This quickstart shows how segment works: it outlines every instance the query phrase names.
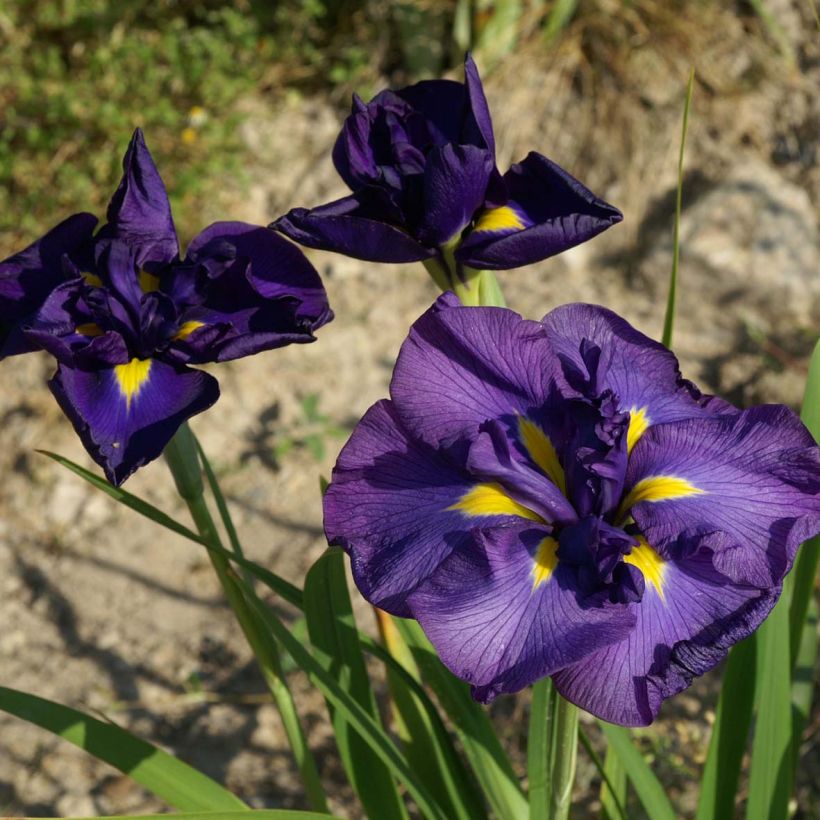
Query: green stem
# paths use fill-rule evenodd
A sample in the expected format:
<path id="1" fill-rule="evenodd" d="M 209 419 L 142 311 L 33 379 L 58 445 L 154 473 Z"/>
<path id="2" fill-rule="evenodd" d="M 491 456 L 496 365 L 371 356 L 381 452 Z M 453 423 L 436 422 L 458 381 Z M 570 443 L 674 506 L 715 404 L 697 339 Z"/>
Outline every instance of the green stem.
<path id="1" fill-rule="evenodd" d="M 552 781 L 550 811 L 550 820 L 568 820 L 576 767 L 578 739 L 578 708 L 557 694 L 555 704 L 554 727 L 554 744 L 552 758 Z"/>
<path id="2" fill-rule="evenodd" d="M 308 746 L 298 718 L 294 701 L 283 674 L 278 647 L 268 632 L 263 628 L 242 592 L 242 582 L 225 556 L 209 550 L 208 555 L 230 605 L 258 663 L 264 679 L 279 710 L 285 730 L 306 790 L 309 804 L 314 811 L 328 812 L 325 795 L 312 754 Z M 224 549 L 219 533 L 206 503 L 196 440 L 187 423 L 182 425 L 165 450 L 165 457 L 181 497 L 185 500 L 199 533 L 208 544 L 218 549 Z"/>
<path id="3" fill-rule="evenodd" d="M 528 793 L 530 811 L 529 816 L 530 820 L 546 820 L 549 816 L 551 752 L 552 748 L 554 706 L 557 696 L 551 678 L 546 677 L 533 684 L 528 737 L 527 764 L 529 788 Z"/>

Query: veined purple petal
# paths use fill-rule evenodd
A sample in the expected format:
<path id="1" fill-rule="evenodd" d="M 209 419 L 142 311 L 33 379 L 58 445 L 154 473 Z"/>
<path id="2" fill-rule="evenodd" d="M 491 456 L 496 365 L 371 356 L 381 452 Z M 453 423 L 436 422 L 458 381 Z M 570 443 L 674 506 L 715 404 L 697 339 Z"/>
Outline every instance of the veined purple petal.
<path id="1" fill-rule="evenodd" d="M 63 256 L 73 254 L 90 243 L 97 220 L 92 214 L 80 213 L 69 217 L 22 251 L 0 262 L 0 358 L 36 350 L 36 344 L 24 336 L 23 329 L 32 319 L 54 289 L 67 278 L 63 263 Z"/>
<path id="2" fill-rule="evenodd" d="M 532 151 L 520 164 L 514 165 L 504 176 L 510 199 L 503 207 L 480 214 L 475 226 L 457 249 L 456 257 L 462 264 L 479 269 L 510 269 L 540 261 L 588 240 L 622 220 L 621 212 L 596 196 L 581 183 L 554 162 Z"/>
<path id="3" fill-rule="evenodd" d="M 370 602 L 397 615 L 407 616 L 406 596 L 434 571 L 455 547 L 470 540 L 470 529 L 522 520 L 520 513 L 538 519 L 497 488 L 481 485 L 445 453 L 413 439 L 402 425 L 392 401 L 380 401 L 366 413 L 340 455 L 324 500 L 325 532 L 330 543 L 341 546 L 350 554 L 354 578 L 359 589 Z"/>
<path id="4" fill-rule="evenodd" d="M 490 307 L 463 308 L 454 296 L 444 294 L 413 326 L 400 351 L 389 390 L 405 427 L 421 440 L 433 445 L 448 444 L 461 438 L 473 439 L 481 425 L 488 420 L 506 420 L 510 426 L 517 424 L 518 415 L 537 417 L 550 396 L 558 366 L 549 347 L 544 330 L 540 323 L 525 320 L 511 310 Z"/>
<path id="5" fill-rule="evenodd" d="M 443 246 L 459 235 L 472 219 L 474 213 L 484 201 L 490 175 L 494 167 L 492 155 L 486 150 L 470 146 L 445 145 L 432 149 L 428 155 L 424 175 L 424 205 L 422 218 L 416 233 L 419 240 L 426 246 Z"/>
<path id="6" fill-rule="evenodd" d="M 448 80 L 425 80 L 392 93 L 407 103 L 426 120 L 433 145 L 454 144 L 463 144 L 465 121 L 469 114 L 469 102 L 465 84 Z M 477 147 L 487 147 L 482 144 Z"/>
<path id="7" fill-rule="evenodd" d="M 435 253 L 434 249 L 423 246 L 404 229 L 377 219 L 370 209 L 362 212 L 360 197 L 355 194 L 326 205 L 311 209 L 295 208 L 272 223 L 270 227 L 284 234 L 291 239 L 308 247 L 337 252 L 368 261 L 397 263 L 419 261 L 432 257 Z"/>
<path id="8" fill-rule="evenodd" d="M 581 604 L 573 571 L 555 558 L 555 544 L 548 531 L 528 522 L 474 532 L 471 540 L 458 546 L 430 577 L 408 599 L 410 608 L 446 665 L 455 674 L 473 685 L 475 698 L 486 703 L 502 693 L 517 691 L 538 679 L 626 637 L 634 624 L 634 614 L 625 606 L 605 602 L 592 606 Z"/>
<path id="9" fill-rule="evenodd" d="M 471 55 L 468 53 L 465 58 L 465 83 L 471 116 L 467 118 L 464 131 L 464 135 L 471 144 L 484 145 L 493 157 L 495 156 L 495 143 L 491 118 L 486 98 L 477 67 Z M 477 135 L 470 133 L 473 129 L 477 131 Z"/>
<path id="10" fill-rule="evenodd" d="M 174 275 L 177 279 L 186 277 L 194 279 L 198 276 L 197 264 L 207 267 L 211 259 L 217 260 L 215 272 L 198 286 L 202 294 L 195 303 L 181 311 L 179 331 L 174 340 L 174 346 L 185 360 L 195 362 L 224 361 L 293 343 L 314 342 L 314 331 L 332 319 L 325 291 L 317 272 L 297 247 L 268 229 L 240 222 L 223 222 L 210 225 L 190 245 L 187 256 L 193 265 L 181 267 Z M 223 260 L 226 245 L 233 249 L 232 259 Z M 176 282 L 171 285 L 175 290 L 184 291 Z M 195 292 L 198 285 L 192 283 L 190 292 Z"/>
<path id="11" fill-rule="evenodd" d="M 630 726 L 649 725 L 658 714 L 662 701 L 689 686 L 694 678 L 706 672 L 724 657 L 730 646 L 753 632 L 770 611 L 779 596 L 779 587 L 765 590 L 731 583 L 713 568 L 708 550 L 684 561 L 664 561 L 655 568 L 641 601 L 633 606 L 631 614 L 638 619 L 635 627 L 624 639 L 555 674 L 553 679 L 559 692 L 569 700 L 598 717 L 613 723 Z"/>
<path id="12" fill-rule="evenodd" d="M 144 140 L 142 132 L 138 127 L 133 135 L 123 161 L 124 175 L 108 207 L 107 224 L 100 230 L 100 237 L 122 239 L 134 248 L 138 266 L 165 264 L 176 258 L 179 252 L 178 242 L 165 187 Z"/>
<path id="13" fill-rule="evenodd" d="M 92 458 L 103 468 L 111 484 L 119 485 L 140 467 L 158 457 L 184 421 L 214 404 L 220 394 L 216 379 L 206 373 L 169 365 L 157 359 L 133 360 L 113 368 L 85 370 L 60 364 L 49 385 L 59 404 L 71 421 Z"/>
<path id="14" fill-rule="evenodd" d="M 734 408 L 724 402 L 706 401 L 692 384 L 682 378 L 676 357 L 665 347 L 636 330 L 627 321 L 606 308 L 584 304 L 571 304 L 556 308 L 545 316 L 543 321 L 550 343 L 561 361 L 565 375 L 571 382 L 573 374 L 587 372 L 590 365 L 584 358 L 583 346 L 594 345 L 599 355 L 595 368 L 596 390 L 612 390 L 617 398 L 620 411 L 631 413 L 629 439 L 630 451 L 650 425 L 690 418 L 709 417 Z"/>
<path id="15" fill-rule="evenodd" d="M 661 554 L 671 558 L 686 552 L 693 537 L 722 534 L 722 541 L 713 558 L 716 569 L 737 583 L 766 588 L 778 585 L 791 565 L 798 545 L 820 531 L 820 452 L 806 429 L 791 410 L 781 405 L 769 405 L 711 419 L 696 419 L 653 426 L 637 444 L 631 456 L 627 473 L 623 511 L 631 514 L 641 531 Z"/>

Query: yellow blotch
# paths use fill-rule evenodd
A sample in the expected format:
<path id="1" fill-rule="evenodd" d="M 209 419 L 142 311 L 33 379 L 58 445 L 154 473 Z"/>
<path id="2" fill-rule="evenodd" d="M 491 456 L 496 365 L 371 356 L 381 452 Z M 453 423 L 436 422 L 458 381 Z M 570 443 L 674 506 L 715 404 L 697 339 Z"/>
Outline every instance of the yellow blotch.
<path id="1" fill-rule="evenodd" d="M 487 209 L 479 217 L 474 228 L 475 231 L 486 232 L 493 232 L 515 230 L 523 230 L 526 226 L 517 212 L 509 206 L 502 206 L 495 208 Z"/>
<path id="2" fill-rule="evenodd" d="M 152 364 L 152 359 L 141 360 L 133 357 L 129 363 L 115 366 L 114 373 L 122 394 L 125 397 L 128 409 L 149 377 Z"/>
<path id="3" fill-rule="evenodd" d="M 535 558 L 531 574 L 533 579 L 533 591 L 549 580 L 558 562 L 557 552 L 559 545 L 557 540 L 551 537 L 546 537 L 539 544 Z"/>
<path id="4" fill-rule="evenodd" d="M 103 330 L 95 323 L 84 323 L 76 327 L 75 330 L 78 334 L 89 337 L 95 337 L 103 335 Z"/>
<path id="5" fill-rule="evenodd" d="M 471 489 L 457 502 L 446 509 L 452 511 L 459 511 L 470 517 L 475 517 L 501 515 L 512 515 L 543 523 L 545 522 L 539 515 L 511 498 L 501 485 L 493 482 L 479 484 Z"/>
<path id="6" fill-rule="evenodd" d="M 186 340 L 193 332 L 199 328 L 204 326 L 203 322 L 191 320 L 193 321 L 187 321 L 183 323 L 177 333 L 173 338 L 174 341 Z"/>
<path id="7" fill-rule="evenodd" d="M 526 417 L 520 416 L 518 422 L 518 436 L 530 456 L 537 466 L 541 468 L 563 494 L 566 494 L 566 484 L 564 471 L 560 463 L 554 446 L 549 438 L 541 428 Z"/>
<path id="8" fill-rule="evenodd" d="M 141 270 L 140 270 L 138 275 L 140 288 L 145 293 L 155 292 L 155 291 L 159 290 L 160 279 L 157 275 Z"/>
<path id="9" fill-rule="evenodd" d="M 651 421 L 647 414 L 647 406 L 637 409 L 633 406 L 630 410 L 630 418 L 627 433 L 627 449 L 629 454 L 638 441 L 646 431 L 650 425 Z"/>
<path id="10" fill-rule="evenodd" d="M 664 602 L 665 596 L 663 587 L 666 568 L 666 562 L 649 544 L 643 536 L 638 536 L 639 546 L 632 549 L 631 553 L 624 556 L 623 560 L 639 569 L 643 575 L 647 585 L 653 587 Z"/>
<path id="11" fill-rule="evenodd" d="M 87 285 L 100 288 L 103 287 L 103 283 L 101 279 L 98 275 L 88 272 L 84 272 L 81 274 L 84 279 Z"/>
<path id="12" fill-rule="evenodd" d="M 661 475 L 647 477 L 637 482 L 622 502 L 619 511 L 618 519 L 622 519 L 625 514 L 635 505 L 641 502 L 657 502 L 677 499 L 704 494 L 704 490 L 700 489 L 684 478 Z"/>

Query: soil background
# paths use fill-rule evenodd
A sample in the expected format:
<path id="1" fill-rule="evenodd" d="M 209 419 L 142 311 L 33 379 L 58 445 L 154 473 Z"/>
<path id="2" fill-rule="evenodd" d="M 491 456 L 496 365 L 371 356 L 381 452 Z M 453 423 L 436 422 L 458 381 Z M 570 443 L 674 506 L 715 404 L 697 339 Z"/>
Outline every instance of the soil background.
<path id="1" fill-rule="evenodd" d="M 536 319 L 558 303 L 585 301 L 608 305 L 652 337 L 660 337 L 672 252 L 672 231 L 681 113 L 688 66 L 698 69 L 686 154 L 678 314 L 673 345 L 685 376 L 741 405 L 780 401 L 799 408 L 810 349 L 820 330 L 820 280 L 817 217 L 820 189 L 817 134 L 820 123 L 820 39 L 806 3 L 784 3 L 782 21 L 798 57 L 796 66 L 780 59 L 763 37 L 750 37 L 740 16 L 714 11 L 715 19 L 700 27 L 695 51 L 643 48 L 639 42 L 619 52 L 617 68 L 603 77 L 588 68 L 590 31 L 579 30 L 548 54 L 542 45 L 523 48 L 499 62 L 485 80 L 503 169 L 535 149 L 550 156 L 624 211 L 624 222 L 593 241 L 550 261 L 498 276 L 511 308 Z M 0 365 L 0 682 L 103 715 L 172 751 L 233 789 L 254 807 L 306 807 L 279 721 L 201 549 L 128 512 L 34 450 L 47 449 L 93 467 L 44 384 L 54 366 L 46 355 L 32 354 Z M 309 250 L 326 284 L 336 317 L 310 346 L 295 346 L 212 368 L 223 390 L 219 404 L 192 424 L 219 473 L 248 554 L 298 584 L 324 548 L 318 476 L 328 476 L 346 432 L 372 403 L 386 394 L 393 361 L 409 326 L 437 295 L 421 266 L 375 265 Z M 333 96 L 260 95 L 241 101 L 247 115 L 241 133 L 250 153 L 250 187 L 241 190 L 226 178 L 225 191 L 203 214 L 203 223 L 230 217 L 265 224 L 292 206 L 314 206 L 346 193 L 329 158 L 344 112 Z M 160 811 L 166 807 L 122 775 L 32 725 L 0 715 L 0 815 L 82 816 Z M 719 680 L 719 669 L 665 706 L 655 727 L 639 734 L 682 817 L 692 816 Z M 342 775 L 322 700 L 297 671 L 290 677 L 338 815 L 361 816 Z M 138 473 L 126 488 L 187 521 L 161 459 Z M 817 714 L 806 736 L 799 781 L 798 816 L 818 816 Z M 523 761 L 526 698 L 502 698 L 493 708 L 516 760 Z M 595 817 L 597 782 L 590 762 L 582 756 L 573 818 Z M 358 600 L 359 624 L 372 630 L 371 614 Z"/>

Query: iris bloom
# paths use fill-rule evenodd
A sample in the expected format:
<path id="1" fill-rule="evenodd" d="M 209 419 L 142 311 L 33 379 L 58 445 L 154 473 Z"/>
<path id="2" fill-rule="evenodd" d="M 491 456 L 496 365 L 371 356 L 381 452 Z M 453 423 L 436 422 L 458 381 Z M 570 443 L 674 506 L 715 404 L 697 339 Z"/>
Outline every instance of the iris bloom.
<path id="1" fill-rule="evenodd" d="M 397 91 L 383 90 L 367 105 L 354 95 L 352 110 L 332 151 L 335 167 L 353 194 L 313 209 L 295 208 L 271 226 L 306 246 L 335 251 L 369 261 L 402 262 L 429 260 L 443 269 L 451 282 L 466 269 L 509 269 L 536 262 L 590 239 L 621 219 L 622 215 L 545 156 L 533 152 L 502 176 L 496 167 L 492 123 L 476 65 L 468 55 L 465 65 L 465 84 L 442 80 L 425 81 Z"/>
<path id="2" fill-rule="evenodd" d="M 112 483 L 120 484 L 137 468 L 160 455 L 182 422 L 216 402 L 220 392 L 215 378 L 188 365 L 230 360 L 290 343 L 314 341 L 313 331 L 333 318 L 318 274 L 297 247 L 264 228 L 239 222 L 214 223 L 194 238 L 182 260 L 166 191 L 139 130 L 134 134 L 124 160 L 124 176 L 109 206 L 107 223 L 94 235 L 96 220 L 90 213 L 72 216 L 24 251 L 0 263 L 0 355 L 7 356 L 42 348 L 56 356 L 59 367 L 49 386 L 87 448 Z"/>
<path id="3" fill-rule="evenodd" d="M 505 309 L 463 307 L 448 293 L 415 323 L 401 350 L 391 384 L 391 399 L 378 402 L 363 417 L 340 455 L 325 502 L 325 527 L 329 540 L 349 552 L 355 581 L 367 600 L 395 615 L 417 619 L 450 670 L 473 685 L 474 698 L 485 702 L 550 674 L 563 696 L 603 719 L 629 726 L 652 722 L 663 700 L 683 689 L 722 658 L 730 645 L 750 634 L 772 609 L 799 544 L 820 530 L 820 456 L 809 433 L 789 408 L 774 404 L 741 411 L 683 381 L 673 354 L 603 307 L 577 304 L 560 307 L 536 323 Z"/>

